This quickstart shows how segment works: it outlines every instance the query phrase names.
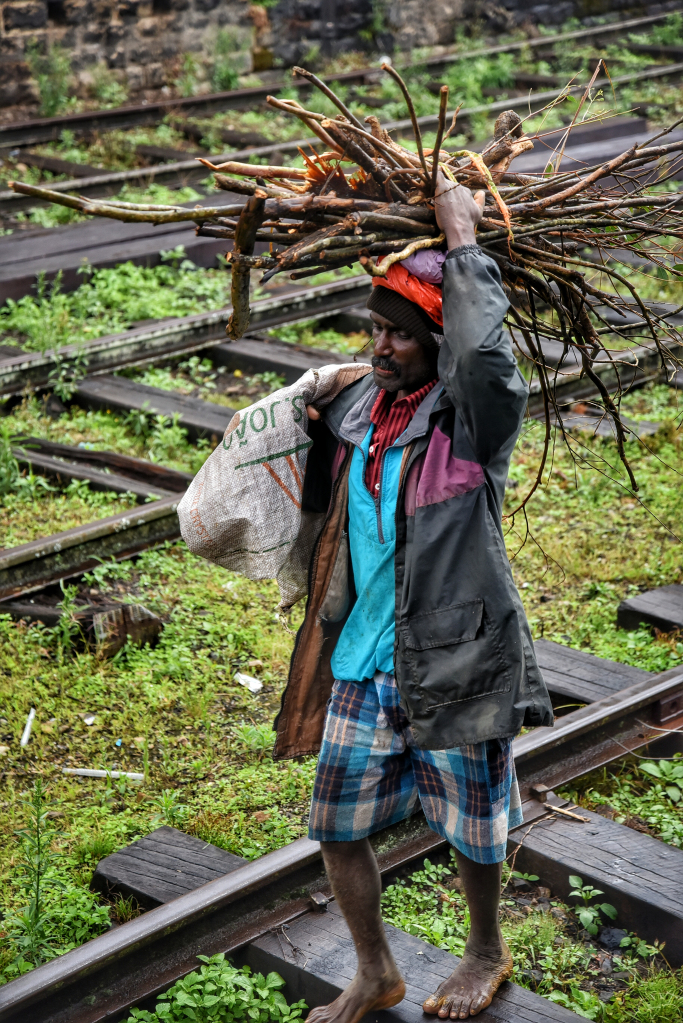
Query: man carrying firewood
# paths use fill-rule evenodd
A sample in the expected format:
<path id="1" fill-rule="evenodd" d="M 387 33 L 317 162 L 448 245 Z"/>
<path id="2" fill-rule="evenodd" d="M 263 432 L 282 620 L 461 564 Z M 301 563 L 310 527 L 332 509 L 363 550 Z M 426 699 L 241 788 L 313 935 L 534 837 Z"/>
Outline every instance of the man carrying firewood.
<path id="1" fill-rule="evenodd" d="M 499 928 L 498 909 L 508 830 L 523 822 L 510 742 L 523 725 L 551 725 L 553 711 L 535 659 L 528 625 L 512 578 L 502 536 L 501 510 L 509 462 L 526 408 L 527 389 L 502 326 L 507 304 L 496 264 L 476 246 L 475 227 L 481 217 L 484 197 L 442 178 L 436 197 L 437 220 L 447 239 L 448 255 L 417 267 L 409 261 L 377 281 L 368 304 L 373 322 L 373 372 L 350 385 L 320 413 L 309 405 L 309 431 L 313 439 L 303 490 L 303 509 L 329 511 L 312 559 L 306 618 L 299 633 L 277 728 L 276 756 L 314 751 L 326 719 L 310 815 L 309 838 L 320 841 L 330 883 L 356 944 L 359 972 L 334 1003 L 311 1011 L 308 1023 L 355 1023 L 367 1012 L 394 1006 L 403 999 L 406 987 L 392 956 L 381 919 L 380 876 L 368 836 L 422 809 L 430 826 L 452 844 L 471 915 L 471 930 L 461 964 L 424 1003 L 424 1012 L 459 1020 L 480 1013 L 512 970 L 512 960 Z M 442 273 L 442 290 L 431 281 Z"/>

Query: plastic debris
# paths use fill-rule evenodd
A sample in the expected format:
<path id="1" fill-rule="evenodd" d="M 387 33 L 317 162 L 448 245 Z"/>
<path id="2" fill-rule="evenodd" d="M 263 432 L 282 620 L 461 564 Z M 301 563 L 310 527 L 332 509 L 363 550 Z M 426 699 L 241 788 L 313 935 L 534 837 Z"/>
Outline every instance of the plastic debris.
<path id="1" fill-rule="evenodd" d="M 94 714 L 85 714 L 83 717 L 83 721 L 86 726 L 92 726 L 95 722 L 96 718 Z"/>
<path id="2" fill-rule="evenodd" d="M 120 771 L 114 770 L 108 771 L 100 769 L 70 768 L 62 768 L 62 774 L 94 778 L 110 778 L 115 780 L 121 778 L 126 778 L 137 781 L 143 781 L 145 776 L 141 773 Z"/>
<path id="3" fill-rule="evenodd" d="M 32 707 L 30 710 L 20 741 L 20 745 L 23 749 L 27 745 L 31 736 L 33 722 L 36 716 L 36 710 Z"/>
<path id="4" fill-rule="evenodd" d="M 248 689 L 253 694 L 260 692 L 263 687 L 263 683 L 258 679 L 240 672 L 236 672 L 233 679 Z"/>

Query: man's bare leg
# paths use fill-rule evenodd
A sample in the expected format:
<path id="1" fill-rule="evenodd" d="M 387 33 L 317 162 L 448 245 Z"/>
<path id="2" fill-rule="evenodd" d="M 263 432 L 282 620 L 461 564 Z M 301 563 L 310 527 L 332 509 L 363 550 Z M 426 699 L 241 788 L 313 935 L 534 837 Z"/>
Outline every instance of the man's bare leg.
<path id="1" fill-rule="evenodd" d="M 308 1023 L 357 1023 L 366 1012 L 391 1007 L 404 999 L 405 985 L 390 951 L 381 917 L 381 882 L 376 860 L 368 839 L 349 842 L 321 843 L 324 862 L 334 895 L 341 909 L 354 940 L 358 959 L 358 969 L 354 980 L 331 1004 L 313 1009 L 307 1017 Z"/>
<path id="2" fill-rule="evenodd" d="M 423 1005 L 423 1010 L 430 1014 L 437 1014 L 442 1019 L 465 1019 L 476 1014 L 489 1005 L 500 984 L 512 975 L 512 959 L 499 927 L 499 910 L 502 864 L 482 865 L 470 860 L 456 850 L 456 860 L 470 911 L 471 928 L 462 960 L 451 975 Z"/>

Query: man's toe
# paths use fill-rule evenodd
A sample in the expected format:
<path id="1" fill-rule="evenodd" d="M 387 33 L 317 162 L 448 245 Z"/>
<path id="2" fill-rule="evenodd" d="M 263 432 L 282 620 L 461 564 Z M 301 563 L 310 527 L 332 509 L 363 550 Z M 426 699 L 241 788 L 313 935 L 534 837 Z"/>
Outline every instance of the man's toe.
<path id="1" fill-rule="evenodd" d="M 446 996 L 441 998 L 441 1002 L 438 1013 L 438 1017 L 441 1019 L 448 1019 L 452 1001 L 450 996 Z"/>
<path id="2" fill-rule="evenodd" d="M 438 1012 L 440 1000 L 436 995 L 432 995 L 423 1002 L 423 1012 L 434 1015 Z"/>

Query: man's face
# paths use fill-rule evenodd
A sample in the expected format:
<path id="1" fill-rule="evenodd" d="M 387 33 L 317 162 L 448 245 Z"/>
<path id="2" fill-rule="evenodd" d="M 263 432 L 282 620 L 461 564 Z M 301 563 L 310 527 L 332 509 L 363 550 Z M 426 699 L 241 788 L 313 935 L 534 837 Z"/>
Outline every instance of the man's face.
<path id="1" fill-rule="evenodd" d="M 400 392 L 399 397 L 412 393 L 436 377 L 438 353 L 427 348 L 414 337 L 373 310 L 369 313 L 373 321 L 373 330 L 374 352 L 372 360 L 373 373 L 375 384 L 391 393 Z"/>

